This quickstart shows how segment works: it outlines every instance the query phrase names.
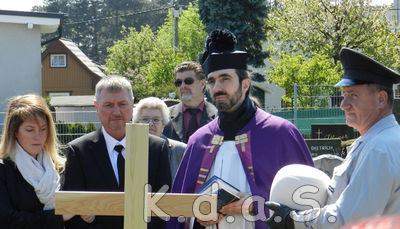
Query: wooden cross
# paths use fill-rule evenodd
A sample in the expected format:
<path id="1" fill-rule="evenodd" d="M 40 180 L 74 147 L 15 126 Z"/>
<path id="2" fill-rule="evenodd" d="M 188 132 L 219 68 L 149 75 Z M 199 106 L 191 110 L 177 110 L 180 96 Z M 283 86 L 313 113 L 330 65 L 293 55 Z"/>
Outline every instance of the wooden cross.
<path id="1" fill-rule="evenodd" d="M 148 181 L 148 124 L 126 124 L 126 131 L 125 177 L 125 192 L 86 192 L 62 191 L 56 192 L 55 214 L 92 215 L 124 216 L 124 229 L 143 228 L 147 228 L 147 220 L 148 216 L 170 217 L 194 217 L 201 213 L 205 220 L 216 220 L 217 216 L 216 205 L 217 201 L 216 195 L 185 194 L 169 193 L 148 193 L 146 185 Z"/>

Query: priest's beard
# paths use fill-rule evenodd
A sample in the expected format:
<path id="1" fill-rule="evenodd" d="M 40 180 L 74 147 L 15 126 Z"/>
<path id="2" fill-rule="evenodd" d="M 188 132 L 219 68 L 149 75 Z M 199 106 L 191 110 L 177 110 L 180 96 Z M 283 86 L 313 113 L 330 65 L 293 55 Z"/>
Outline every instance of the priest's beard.
<path id="1" fill-rule="evenodd" d="M 239 85 L 238 89 L 232 94 L 230 95 L 226 92 L 218 92 L 214 94 L 212 99 L 214 104 L 218 110 L 218 111 L 223 112 L 229 111 L 231 108 L 238 104 L 242 96 L 241 89 L 241 85 Z M 214 98 L 219 95 L 225 95 L 227 96 L 227 100 L 223 101 L 218 101 Z"/>

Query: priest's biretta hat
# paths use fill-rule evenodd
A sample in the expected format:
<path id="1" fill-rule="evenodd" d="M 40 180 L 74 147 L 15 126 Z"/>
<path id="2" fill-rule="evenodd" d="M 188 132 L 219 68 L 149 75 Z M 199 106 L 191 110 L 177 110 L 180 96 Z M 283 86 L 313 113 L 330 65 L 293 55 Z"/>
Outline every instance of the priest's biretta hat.
<path id="1" fill-rule="evenodd" d="M 204 52 L 200 62 L 201 63 L 206 75 L 212 72 L 223 69 L 232 69 L 247 70 L 247 52 L 236 50 L 236 45 L 237 41 L 235 35 L 228 30 L 224 29 L 218 29 L 212 31 L 207 37 L 205 43 L 205 52 Z"/>
<path id="2" fill-rule="evenodd" d="M 390 87 L 394 84 L 400 82 L 400 75 L 393 70 L 385 66 L 369 57 L 349 48 L 342 48 L 340 52 L 340 60 L 344 71 L 343 78 L 335 85 L 336 87 L 345 86 L 352 86 L 362 84 L 377 84 L 385 86 Z"/>

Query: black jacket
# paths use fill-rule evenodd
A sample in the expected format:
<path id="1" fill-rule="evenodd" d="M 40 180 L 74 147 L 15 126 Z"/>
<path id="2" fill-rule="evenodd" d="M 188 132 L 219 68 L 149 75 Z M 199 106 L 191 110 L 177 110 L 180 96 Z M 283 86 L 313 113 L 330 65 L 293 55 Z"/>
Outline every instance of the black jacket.
<path id="1" fill-rule="evenodd" d="M 101 129 L 81 137 L 69 143 L 67 150 L 67 160 L 64 178 L 63 190 L 78 191 L 118 191 L 119 189 L 117 180 L 113 171 L 106 147 L 106 143 L 103 135 Z M 171 179 L 168 155 L 168 147 L 165 140 L 149 134 L 149 149 L 148 180 L 153 192 L 157 191 L 165 184 L 171 186 Z M 85 223 L 78 215 L 65 223 L 67 229 L 79 229 L 83 228 L 98 229 L 123 229 L 123 216 L 96 216 L 95 221 L 90 224 Z M 148 228 L 163 228 L 165 224 L 161 219 L 153 219 L 149 224 Z"/>
<path id="2" fill-rule="evenodd" d="M 0 160 L 0 229 L 63 229 L 64 225 L 62 217 L 54 214 L 54 210 L 43 210 L 44 205 L 39 200 L 33 188 L 23 177 L 17 168 L 14 162 L 9 159 Z"/>

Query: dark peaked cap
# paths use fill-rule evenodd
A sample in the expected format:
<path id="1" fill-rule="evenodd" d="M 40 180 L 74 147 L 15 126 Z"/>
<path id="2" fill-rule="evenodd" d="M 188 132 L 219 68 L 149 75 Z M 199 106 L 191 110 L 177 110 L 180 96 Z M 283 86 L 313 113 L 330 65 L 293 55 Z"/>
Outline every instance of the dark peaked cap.
<path id="1" fill-rule="evenodd" d="M 394 84 L 400 82 L 400 76 L 398 73 L 374 60 L 354 50 L 347 48 L 342 48 L 340 52 L 340 59 L 344 72 L 342 80 L 338 82 L 335 86 L 337 87 L 344 86 L 350 86 L 362 84 L 377 84 L 390 87 Z"/>

